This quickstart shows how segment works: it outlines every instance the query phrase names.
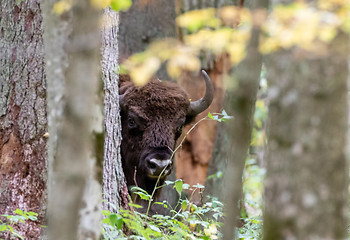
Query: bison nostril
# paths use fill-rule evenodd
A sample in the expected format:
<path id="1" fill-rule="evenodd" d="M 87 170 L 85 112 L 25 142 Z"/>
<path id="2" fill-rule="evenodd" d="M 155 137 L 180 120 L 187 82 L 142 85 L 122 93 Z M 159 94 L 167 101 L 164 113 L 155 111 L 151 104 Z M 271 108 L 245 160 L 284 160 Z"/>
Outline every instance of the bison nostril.
<path id="1" fill-rule="evenodd" d="M 167 175 L 169 174 L 171 170 L 172 164 L 171 160 L 161 160 L 153 158 L 147 160 L 146 166 L 149 172 L 152 176 Z"/>
<path id="2" fill-rule="evenodd" d="M 157 167 L 156 163 L 152 162 L 153 161 L 148 161 L 148 167 L 151 169 L 156 169 Z"/>

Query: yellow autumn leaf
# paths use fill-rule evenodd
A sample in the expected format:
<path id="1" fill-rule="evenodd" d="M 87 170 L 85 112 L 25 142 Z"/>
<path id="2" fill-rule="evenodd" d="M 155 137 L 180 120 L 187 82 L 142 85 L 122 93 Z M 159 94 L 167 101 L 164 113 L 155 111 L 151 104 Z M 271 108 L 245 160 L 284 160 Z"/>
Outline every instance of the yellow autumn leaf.
<path id="1" fill-rule="evenodd" d="M 150 44 L 148 51 L 150 52 L 150 54 L 158 57 L 163 61 L 165 61 L 175 54 L 177 50 L 176 49 L 180 46 L 179 41 L 178 41 L 174 39 L 167 38 L 167 39 L 158 40 Z"/>
<path id="2" fill-rule="evenodd" d="M 297 18 L 298 18 L 297 25 L 296 23 L 292 30 L 295 37 L 295 44 L 305 49 L 311 48 L 313 43 L 316 38 L 317 34 L 317 30 L 319 26 L 320 20 L 319 15 L 314 11 L 310 9 L 303 9 L 305 10 L 298 11 Z"/>
<path id="3" fill-rule="evenodd" d="M 161 62 L 158 58 L 152 57 L 153 58 L 148 58 L 144 63 L 137 66 L 131 69 L 129 69 L 130 71 L 130 75 L 133 81 L 136 86 L 142 86 L 146 84 L 159 68 L 161 64 Z"/>
<path id="4" fill-rule="evenodd" d="M 347 32 L 345 33 L 350 33 L 350 18 L 345 19 L 342 23 L 341 26 L 342 31 Z"/>
<path id="5" fill-rule="evenodd" d="M 175 62 L 170 60 L 170 61 L 167 62 L 166 66 L 167 72 L 171 78 L 175 79 L 180 77 L 181 73 L 181 68 L 176 64 L 175 63 Z"/>
<path id="6" fill-rule="evenodd" d="M 111 0 L 90 0 L 91 5 L 96 8 L 99 9 L 103 9 L 107 7 L 111 4 Z"/>
<path id="7" fill-rule="evenodd" d="M 245 47 L 246 47 L 244 43 L 232 42 L 234 43 L 229 44 L 227 48 L 227 50 L 230 56 L 231 63 L 233 64 L 237 64 L 241 61 L 242 61 L 246 54 Z"/>
<path id="8" fill-rule="evenodd" d="M 223 8 L 219 9 L 219 15 L 222 19 L 223 23 L 227 26 L 229 26 L 236 27 L 237 25 L 240 21 L 240 8 L 239 8 L 235 6 L 227 6 L 225 7 L 221 7 Z"/>
<path id="9" fill-rule="evenodd" d="M 318 7 L 323 10 L 330 11 L 337 7 L 345 6 L 350 4 L 350 1 L 348 0 L 319 0 L 318 3 Z"/>
<path id="10" fill-rule="evenodd" d="M 291 47 L 295 44 L 295 33 L 292 31 L 288 29 L 284 29 L 286 30 L 280 32 L 277 38 L 277 35 L 276 37 L 278 40 L 278 45 L 283 48 L 287 49 Z"/>
<path id="11" fill-rule="evenodd" d="M 218 235 L 217 237 L 216 235 L 218 231 L 215 224 L 211 224 L 208 228 L 204 229 L 204 231 L 205 235 L 211 238 L 212 239 L 218 239 Z"/>
<path id="12" fill-rule="evenodd" d="M 196 10 L 188 12 L 187 12 L 177 17 L 176 22 L 178 26 L 187 28 L 191 31 L 195 31 L 204 26 L 208 26 L 215 27 L 219 26 L 220 22 L 220 20 L 216 18 L 215 14 L 216 10 L 215 8 L 209 8 L 205 9 Z"/>
<path id="13" fill-rule="evenodd" d="M 320 26 L 317 31 L 318 38 L 322 41 L 328 43 L 333 40 L 337 33 L 337 31 L 335 27 L 331 26 Z"/>
<path id="14" fill-rule="evenodd" d="M 72 8 L 72 2 L 69 0 L 61 0 L 57 2 L 54 5 L 52 10 L 55 14 L 60 15 L 68 11 Z"/>
<path id="15" fill-rule="evenodd" d="M 193 71 L 199 71 L 200 67 L 200 61 L 197 56 L 191 54 L 191 53 L 180 52 L 168 60 L 167 65 L 167 70 L 169 74 L 172 78 L 176 78 L 180 77 L 182 70 Z"/>
<path id="16" fill-rule="evenodd" d="M 223 52 L 233 36 L 233 29 L 225 28 L 227 29 L 221 29 L 213 32 L 213 33 L 210 39 L 208 48 L 217 55 Z"/>
<path id="17" fill-rule="evenodd" d="M 277 51 L 280 47 L 277 39 L 275 38 L 265 37 L 261 37 L 260 40 L 259 51 L 263 54 L 268 54 L 272 52 Z"/>
<path id="18" fill-rule="evenodd" d="M 184 40 L 187 45 L 197 48 L 202 49 L 206 49 L 208 46 L 208 42 L 209 42 L 212 35 L 212 31 L 208 29 L 202 29 L 196 33 L 185 36 Z"/>

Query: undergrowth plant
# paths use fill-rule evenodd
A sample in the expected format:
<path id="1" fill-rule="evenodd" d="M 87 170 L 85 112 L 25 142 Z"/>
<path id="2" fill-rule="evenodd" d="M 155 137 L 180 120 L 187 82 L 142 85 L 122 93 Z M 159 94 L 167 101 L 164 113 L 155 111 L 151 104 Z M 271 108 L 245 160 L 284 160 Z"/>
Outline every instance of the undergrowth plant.
<path id="1" fill-rule="evenodd" d="M 185 239 L 220 239 L 222 236 L 219 229 L 222 224 L 223 212 L 223 204 L 214 198 L 210 199 L 201 206 L 197 205 L 191 201 L 192 197 L 188 198 L 179 198 L 176 206 L 172 207 L 166 200 L 162 202 L 153 202 L 152 204 L 160 205 L 169 210 L 170 215 L 163 215 L 159 214 L 151 216 L 131 210 L 120 210 L 119 214 L 112 213 L 108 211 L 103 211 L 104 216 L 107 217 L 103 220 L 104 228 L 109 230 L 104 232 L 104 239 L 136 239 Z M 205 188 L 200 183 L 191 187 L 180 179 L 173 181 L 166 181 L 164 185 L 173 185 L 174 190 L 181 196 L 184 189 L 189 189 L 195 191 Z M 152 202 L 152 196 L 142 189 L 138 188 L 135 193 L 145 200 Z M 127 236 L 123 231 L 124 224 L 131 234 Z M 129 205 L 133 208 L 140 208 L 141 206 L 132 203 Z"/>
<path id="2" fill-rule="evenodd" d="M 34 212 L 28 211 L 30 212 L 19 210 L 21 209 L 16 209 L 13 215 L 4 214 L 0 216 L 5 220 L 0 220 L 0 237 L 4 237 L 7 239 L 24 239 L 24 237 L 19 234 L 15 229 L 14 227 L 19 224 L 24 223 L 27 221 L 36 221 L 37 219 L 38 214 Z"/>
<path id="3" fill-rule="evenodd" d="M 224 208 L 223 203 L 217 200 L 217 198 L 207 196 L 205 203 L 201 205 L 197 205 L 191 201 L 192 195 L 188 198 L 180 198 L 174 208 L 165 200 L 161 202 L 152 202 L 152 204 L 160 205 L 169 210 L 170 215 L 165 215 L 159 214 L 151 216 L 137 211 L 120 209 L 119 214 L 104 210 L 103 231 L 104 239 L 139 239 L 148 240 L 152 239 L 159 240 L 192 239 L 204 239 L 208 240 L 215 239 L 222 239 L 221 227 L 223 224 L 224 214 L 223 210 Z M 250 217 L 245 211 L 242 211 L 241 220 L 245 223 L 242 227 L 235 230 L 237 238 L 235 239 L 254 240 L 262 239 L 262 219 L 261 215 L 253 216 Z M 164 185 L 173 185 L 174 190 L 181 196 L 184 189 L 189 189 L 193 191 L 199 190 L 203 190 L 204 186 L 197 184 L 191 187 L 180 179 L 173 181 L 166 181 Z M 152 196 L 142 189 L 137 188 L 135 193 L 143 199 L 148 201 L 152 201 Z M 141 206 L 136 204 L 130 203 L 130 208 L 141 208 Z M 127 228 L 127 234 L 124 233 Z M 247 203 L 253 205 L 254 203 Z"/>

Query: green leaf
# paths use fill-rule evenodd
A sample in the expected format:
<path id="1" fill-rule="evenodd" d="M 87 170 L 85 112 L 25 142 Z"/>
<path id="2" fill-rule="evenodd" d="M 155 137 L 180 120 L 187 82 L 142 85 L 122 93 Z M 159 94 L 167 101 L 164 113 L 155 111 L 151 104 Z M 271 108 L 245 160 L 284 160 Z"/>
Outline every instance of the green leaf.
<path id="1" fill-rule="evenodd" d="M 102 214 L 106 216 L 110 216 L 111 214 L 111 212 L 107 210 L 102 210 Z"/>
<path id="2" fill-rule="evenodd" d="M 23 211 L 19 209 L 17 209 L 13 212 L 19 215 L 23 215 Z"/>
<path id="3" fill-rule="evenodd" d="M 175 181 L 175 186 L 174 186 L 179 195 L 181 195 L 181 194 L 183 187 L 183 183 L 182 179 L 179 179 Z"/>
<path id="4" fill-rule="evenodd" d="M 34 212 L 30 211 L 26 213 L 30 216 L 38 216 L 38 214 Z"/>
<path id="5" fill-rule="evenodd" d="M 168 207 L 166 203 L 162 202 L 155 202 L 152 204 L 161 205 L 165 208 L 167 209 Z"/>
<path id="6" fill-rule="evenodd" d="M 188 205 L 187 201 L 184 201 L 181 203 L 181 207 L 184 212 L 187 208 L 187 204 Z"/>
<path id="7" fill-rule="evenodd" d="M 122 217 L 118 216 L 116 224 L 117 229 L 120 230 L 121 230 L 123 226 L 123 222 L 124 222 Z"/>
<path id="8" fill-rule="evenodd" d="M 148 194 L 147 191 L 139 187 L 134 186 L 132 187 L 131 187 L 130 191 L 133 192 L 139 191 L 145 193 L 143 194 Z"/>
<path id="9" fill-rule="evenodd" d="M 5 231 L 7 229 L 7 225 L 3 224 L 1 225 L 0 226 L 0 232 Z"/>
<path id="10" fill-rule="evenodd" d="M 109 218 L 112 225 L 116 225 L 117 219 L 118 218 L 116 214 L 114 213 L 110 215 Z"/>
<path id="11" fill-rule="evenodd" d="M 129 203 L 130 208 L 131 207 L 138 208 L 144 208 L 142 206 L 137 204 Z"/>
<path id="12" fill-rule="evenodd" d="M 147 200 L 147 201 L 151 199 L 151 196 L 149 194 L 145 194 L 142 192 L 135 192 L 135 194 L 137 194 L 141 199 L 146 200 Z"/>
<path id="13" fill-rule="evenodd" d="M 112 0 L 110 5 L 112 9 L 118 12 L 119 11 L 124 11 L 128 10 L 131 6 L 132 5 L 132 1 L 130 0 Z"/>
<path id="14" fill-rule="evenodd" d="M 209 112 L 208 111 L 208 116 L 209 118 L 214 120 L 214 119 L 213 115 Z"/>
<path id="15" fill-rule="evenodd" d="M 110 222 L 112 226 L 117 226 L 115 227 L 119 230 L 122 228 L 123 224 L 123 218 L 119 215 L 112 213 L 114 214 L 112 214 L 109 216 Z"/>
<path id="16" fill-rule="evenodd" d="M 102 221 L 102 223 L 107 224 L 111 223 L 110 222 L 110 219 L 108 218 L 104 218 Z"/>
<path id="17" fill-rule="evenodd" d="M 37 217 L 35 216 L 28 216 L 28 220 L 29 219 L 33 221 L 36 221 L 37 219 Z"/>

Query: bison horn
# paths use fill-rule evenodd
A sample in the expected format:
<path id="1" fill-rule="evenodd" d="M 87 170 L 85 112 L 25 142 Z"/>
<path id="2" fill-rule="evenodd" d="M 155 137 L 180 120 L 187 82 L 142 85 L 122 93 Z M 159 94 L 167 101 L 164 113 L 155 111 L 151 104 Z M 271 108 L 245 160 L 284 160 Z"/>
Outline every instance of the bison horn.
<path id="1" fill-rule="evenodd" d="M 190 105 L 187 114 L 187 116 L 195 116 L 202 112 L 209 107 L 212 102 L 213 98 L 214 90 L 211 80 L 207 73 L 203 70 L 202 69 L 202 73 L 204 77 L 206 85 L 206 91 L 204 97 L 199 100 L 190 103 Z"/>

